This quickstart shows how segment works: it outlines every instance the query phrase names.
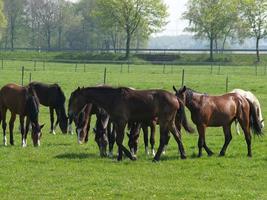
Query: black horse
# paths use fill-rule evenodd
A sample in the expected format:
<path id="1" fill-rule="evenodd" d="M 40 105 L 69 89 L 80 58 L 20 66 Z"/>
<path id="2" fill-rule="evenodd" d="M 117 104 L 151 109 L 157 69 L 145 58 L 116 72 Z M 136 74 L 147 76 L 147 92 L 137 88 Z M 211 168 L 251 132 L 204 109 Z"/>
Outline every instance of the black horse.
<path id="1" fill-rule="evenodd" d="M 58 84 L 48 84 L 37 82 L 32 82 L 28 85 L 31 87 L 35 89 L 38 98 L 41 105 L 48 107 L 49 107 L 50 112 L 50 116 L 51 126 L 50 133 L 56 134 L 55 133 L 55 129 L 58 124 L 60 128 L 63 133 L 67 133 L 68 120 L 65 109 L 65 96 L 61 88 Z M 57 120 L 54 126 L 54 110 L 56 111 L 57 119 Z"/>

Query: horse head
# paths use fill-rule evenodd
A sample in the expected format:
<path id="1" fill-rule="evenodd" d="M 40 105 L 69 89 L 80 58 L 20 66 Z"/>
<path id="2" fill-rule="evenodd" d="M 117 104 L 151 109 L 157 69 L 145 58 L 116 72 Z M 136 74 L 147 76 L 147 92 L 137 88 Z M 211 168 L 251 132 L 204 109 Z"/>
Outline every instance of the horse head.
<path id="1" fill-rule="evenodd" d="M 40 141 L 42 134 L 41 130 L 44 126 L 44 124 L 42 125 L 37 124 L 39 123 L 34 123 L 30 124 L 32 125 L 32 132 L 31 136 L 32 138 L 33 144 L 35 147 L 40 146 Z"/>
<path id="2" fill-rule="evenodd" d="M 186 100 L 186 90 L 187 90 L 186 86 L 181 87 L 178 91 L 175 87 L 174 85 L 173 88 L 174 92 L 175 90 L 175 94 L 184 104 Z"/>

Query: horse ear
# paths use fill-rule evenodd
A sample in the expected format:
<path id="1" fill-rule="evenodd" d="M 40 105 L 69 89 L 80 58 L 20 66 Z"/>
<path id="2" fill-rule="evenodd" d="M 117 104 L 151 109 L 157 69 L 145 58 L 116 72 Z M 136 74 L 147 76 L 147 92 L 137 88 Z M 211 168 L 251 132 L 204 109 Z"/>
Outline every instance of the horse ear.
<path id="1" fill-rule="evenodd" d="M 186 89 L 186 85 L 185 87 L 184 85 L 181 91 L 182 93 L 186 91 L 187 87 Z"/>
<path id="2" fill-rule="evenodd" d="M 44 124 L 43 123 L 40 127 L 40 130 L 46 125 Z"/>
<path id="3" fill-rule="evenodd" d="M 178 92 L 176 88 L 174 87 L 176 86 L 173 86 L 173 90 L 177 93 Z"/>
<path id="4" fill-rule="evenodd" d="M 79 87 L 77 88 L 78 92 L 81 88 Z"/>

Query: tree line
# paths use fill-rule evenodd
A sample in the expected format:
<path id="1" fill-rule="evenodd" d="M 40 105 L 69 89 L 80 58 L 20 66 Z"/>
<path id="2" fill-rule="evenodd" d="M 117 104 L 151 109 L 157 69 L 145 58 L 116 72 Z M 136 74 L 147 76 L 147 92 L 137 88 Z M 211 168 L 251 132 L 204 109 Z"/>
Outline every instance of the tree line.
<path id="1" fill-rule="evenodd" d="M 82 50 L 95 49 L 106 49 L 111 50 L 126 49 L 125 58 L 129 57 L 130 48 L 141 48 L 146 46 L 148 39 L 151 34 L 161 30 L 166 23 L 166 18 L 168 15 L 166 6 L 162 0 L 80 0 L 74 3 L 66 0 L 0 0 L 0 26 L 1 34 L 0 47 L 6 49 L 22 48 L 49 49 L 78 49 Z M 224 49 L 226 41 L 237 40 L 241 42 L 246 38 L 255 38 L 257 61 L 260 61 L 259 48 L 260 39 L 267 37 L 267 0 L 188 0 L 186 11 L 183 14 L 183 18 L 189 21 L 189 24 L 185 31 L 193 32 L 198 39 L 209 39 L 210 56 L 210 60 L 213 60 L 214 49 Z"/>
<path id="2" fill-rule="evenodd" d="M 246 38 L 255 38 L 256 43 L 255 45 L 257 61 L 258 63 L 260 61 L 259 48 L 259 41 L 267 36 L 267 0 L 188 0 L 187 9 L 183 16 L 184 19 L 189 20 L 189 25 L 185 30 L 195 33 L 196 38 L 204 38 L 209 40 L 210 45 L 210 60 L 213 60 L 213 55 L 214 49 L 218 49 L 218 45 L 223 51 L 226 40 L 238 40 L 241 42 Z"/>
<path id="3" fill-rule="evenodd" d="M 4 16 L 0 16 L 2 35 L 0 44 L 2 48 L 11 49 L 17 48 L 64 49 L 78 49 L 82 50 L 93 49 L 114 49 L 126 48 L 126 57 L 129 58 L 130 47 L 135 48 L 140 48 L 144 46 L 150 34 L 159 30 L 164 25 L 167 14 L 167 9 L 162 0 L 81 0 L 75 3 L 64 0 L 0 0 L 0 5 L 2 8 Z"/>

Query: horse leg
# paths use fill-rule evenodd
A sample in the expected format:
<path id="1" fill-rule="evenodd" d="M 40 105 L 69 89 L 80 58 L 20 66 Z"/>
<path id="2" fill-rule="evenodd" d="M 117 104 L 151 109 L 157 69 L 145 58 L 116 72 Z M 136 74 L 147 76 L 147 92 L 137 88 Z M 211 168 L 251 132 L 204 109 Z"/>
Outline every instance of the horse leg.
<path id="1" fill-rule="evenodd" d="M 135 157 L 125 148 L 123 144 L 124 134 L 124 129 L 126 125 L 126 123 L 119 123 L 121 124 L 117 124 L 116 127 L 117 131 L 116 129 L 117 134 L 116 138 L 116 142 L 118 146 L 118 155 L 117 160 L 120 161 L 122 160 L 122 154 L 124 151 L 124 154 L 132 160 L 136 160 L 136 157 Z"/>
<path id="2" fill-rule="evenodd" d="M 55 136 L 54 125 L 54 108 L 53 107 L 49 107 L 50 115 L 50 120 L 51 124 L 50 133 L 54 134 Z"/>
<path id="3" fill-rule="evenodd" d="M 9 126 L 10 138 L 10 144 L 13 145 L 14 145 L 13 131 L 14 127 L 14 123 L 16 118 L 16 114 L 15 113 L 11 113 L 11 117 L 9 122 Z"/>
<path id="4" fill-rule="evenodd" d="M 224 134 L 225 138 L 225 142 L 221 150 L 219 155 L 222 156 L 226 155 L 225 154 L 225 152 L 229 144 L 232 139 L 231 129 L 231 125 L 227 125 L 223 127 Z"/>
<path id="5" fill-rule="evenodd" d="M 203 126 L 198 125 L 197 128 L 199 134 L 198 145 L 199 150 L 198 157 L 201 157 L 202 155 L 202 147 L 204 146 L 205 140 L 205 127 Z"/>
<path id="6" fill-rule="evenodd" d="M 7 109 L 2 107 L 1 114 L 2 122 L 3 136 L 3 142 L 4 146 L 7 146 L 6 130 L 7 123 L 6 122 L 6 115 Z"/>
<path id="7" fill-rule="evenodd" d="M 146 155 L 149 155 L 148 140 L 148 129 L 147 125 L 142 123 L 142 127 L 144 140 L 145 146 L 145 151 Z"/>
<path id="8" fill-rule="evenodd" d="M 237 134 L 240 135 L 239 125 L 238 120 L 235 120 L 235 125 Z"/>
<path id="9" fill-rule="evenodd" d="M 154 147 L 155 143 L 155 125 L 153 122 L 150 127 L 151 131 L 150 129 L 151 133 L 150 138 L 150 143 L 151 147 L 152 155 L 155 156 L 155 151 Z"/>
<path id="10" fill-rule="evenodd" d="M 111 124 L 109 121 L 108 126 L 108 134 L 109 150 L 109 155 L 107 156 L 112 157 L 113 157 L 113 149 L 115 141 L 115 130 L 113 127 L 111 130 Z"/>
<path id="11" fill-rule="evenodd" d="M 87 119 L 86 117 L 86 119 L 84 127 L 85 125 L 84 129 L 86 130 L 84 130 L 86 134 L 85 138 L 85 142 L 88 142 L 89 137 L 89 133 L 91 121 L 91 115 L 89 115 Z"/>
<path id="12" fill-rule="evenodd" d="M 25 135 L 26 132 L 24 126 L 24 116 L 20 116 L 20 129 L 22 140 L 22 147 L 26 147 L 27 145 L 26 136 L 25 138 L 26 134 Z M 27 119 L 28 121 L 28 118 Z"/>
<path id="13" fill-rule="evenodd" d="M 173 134 L 173 135 L 178 145 L 178 146 L 180 153 L 182 159 L 186 159 L 186 157 L 182 141 L 181 136 L 181 135 L 180 131 L 178 131 L 174 123 L 169 127 L 170 132 Z"/>
<path id="14" fill-rule="evenodd" d="M 153 162 L 155 162 L 159 161 L 161 155 L 164 148 L 164 146 L 166 143 L 168 132 L 168 128 L 166 126 L 162 125 L 160 125 L 160 143 L 157 151 L 156 154 L 153 159 Z"/>
<path id="15" fill-rule="evenodd" d="M 247 116 L 243 115 L 243 117 L 238 119 L 240 125 L 244 133 L 246 142 L 247 144 L 247 149 L 248 153 L 247 155 L 248 157 L 252 157 L 251 144 L 251 138 L 250 129 L 249 120 L 249 116 L 247 113 Z"/>

